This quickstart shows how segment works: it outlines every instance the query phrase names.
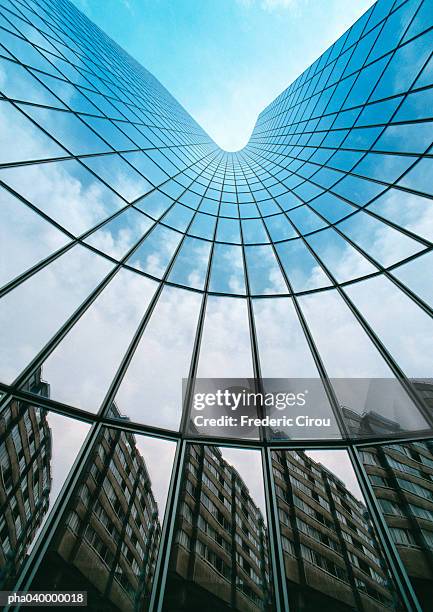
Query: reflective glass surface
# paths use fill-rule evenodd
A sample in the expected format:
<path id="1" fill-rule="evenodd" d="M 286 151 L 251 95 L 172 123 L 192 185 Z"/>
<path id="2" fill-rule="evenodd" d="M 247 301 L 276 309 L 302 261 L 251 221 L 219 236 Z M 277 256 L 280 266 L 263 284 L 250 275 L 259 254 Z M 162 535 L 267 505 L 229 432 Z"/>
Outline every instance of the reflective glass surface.
<path id="1" fill-rule="evenodd" d="M 3 588 L 87 590 L 90 610 L 189 610 L 376 612 L 430 609 L 433 559 L 431 444 L 433 425 L 432 317 L 433 175 L 433 8 L 430 0 L 380 0 L 259 114 L 248 144 L 238 152 L 223 151 L 160 83 L 67 0 L 0 0 L 0 576 Z M 239 379 L 242 387 L 290 393 L 296 380 L 313 382 L 309 416 L 294 408 L 293 415 L 331 421 L 328 429 L 253 425 L 247 437 L 218 428 L 203 436 L 188 427 L 188 406 L 200 378 Z"/>

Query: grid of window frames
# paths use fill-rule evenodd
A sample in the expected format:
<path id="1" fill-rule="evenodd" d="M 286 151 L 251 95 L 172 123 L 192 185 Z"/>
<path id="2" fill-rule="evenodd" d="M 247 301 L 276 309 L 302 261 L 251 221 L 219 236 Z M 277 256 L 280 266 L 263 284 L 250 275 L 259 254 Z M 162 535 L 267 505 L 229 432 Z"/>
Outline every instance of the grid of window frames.
<path id="1" fill-rule="evenodd" d="M 160 83 L 67 0 L 0 0 L 0 328 L 0 579 L 0 588 L 86 590 L 91 610 L 295 610 L 321 609 L 336 611 L 428 610 L 433 594 L 433 448 L 429 438 L 433 422 L 432 350 L 433 128 L 433 0 L 380 0 L 259 115 L 248 145 L 236 154 L 222 151 Z M 187 397 L 197 378 L 317 378 L 323 388 L 323 412 L 336 418 L 332 435 L 315 441 L 298 434 L 230 441 L 221 436 L 203 440 L 191 436 L 182 402 L 182 379 L 188 379 Z M 400 391 L 367 412 L 341 380 L 362 381 L 391 380 Z"/>

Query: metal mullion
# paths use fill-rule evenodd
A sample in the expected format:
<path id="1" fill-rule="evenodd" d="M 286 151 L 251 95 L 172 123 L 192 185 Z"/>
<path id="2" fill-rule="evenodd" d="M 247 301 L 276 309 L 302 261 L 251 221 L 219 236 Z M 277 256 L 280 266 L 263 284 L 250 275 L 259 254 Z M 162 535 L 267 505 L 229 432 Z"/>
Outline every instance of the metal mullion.
<path id="1" fill-rule="evenodd" d="M 186 441 L 179 441 L 177 445 L 172 470 L 163 523 L 151 593 L 151 597 L 149 607 L 149 612 L 161 612 L 164 598 L 168 568 L 174 535 L 174 531 L 180 497 L 180 492 L 182 484 L 186 450 Z"/>
<path id="2" fill-rule="evenodd" d="M 266 509 L 269 523 L 268 530 L 268 536 L 270 564 L 273 569 L 273 576 L 275 603 L 278 611 L 290 612 L 287 589 L 287 583 L 283 553 L 280 526 L 278 516 L 278 507 L 275 490 L 275 486 L 272 468 L 272 459 L 271 450 L 264 446 L 261 450 L 262 470 Z"/>
<path id="3" fill-rule="evenodd" d="M 249 278 L 245 249 L 246 249 L 243 234 L 242 218 L 240 214 L 240 209 L 242 203 L 237 202 L 238 209 L 241 244 L 243 267 L 246 290 L 246 295 L 248 311 L 249 331 L 253 370 L 254 376 L 259 392 L 263 393 L 263 387 L 257 336 L 256 332 Z M 259 431 L 260 439 L 266 438 L 266 434 L 261 425 Z M 263 408 L 261 407 L 260 414 L 264 416 Z M 237 186 L 235 182 L 236 196 L 238 195 Z"/>
<path id="4" fill-rule="evenodd" d="M 399 554 L 393 541 L 374 492 L 356 446 L 347 449 L 353 468 L 366 503 L 379 540 L 381 545 L 381 551 L 385 557 L 397 587 L 400 597 L 409 611 L 418 612 L 422 611 Z"/>
<path id="5" fill-rule="evenodd" d="M 237 203 L 238 209 L 241 245 L 246 294 L 248 313 L 249 331 L 253 370 L 255 381 L 255 386 L 260 394 L 264 395 L 264 389 L 261 370 L 260 357 L 254 314 L 252 297 L 250 287 L 249 276 L 246 257 L 246 247 L 244 241 L 242 219 L 240 212 L 242 203 Z M 267 430 L 261 424 L 258 429 L 259 433 L 259 439 L 264 442 L 267 438 Z M 258 412 L 261 417 L 265 416 L 264 408 L 261 404 L 258 408 Z M 236 196 L 238 200 L 238 194 L 237 185 L 235 181 Z M 246 177 L 241 167 L 240 169 L 246 181 Z"/>
<path id="6" fill-rule="evenodd" d="M 334 390 L 331 384 L 321 357 L 309 328 L 307 322 L 301 309 L 288 277 L 285 271 L 278 253 L 272 241 L 265 223 L 262 221 L 264 227 L 269 239 L 275 257 L 292 298 L 292 302 L 295 308 L 296 313 L 319 374 L 319 376 L 322 382 L 332 410 L 341 434 L 345 439 L 348 435 L 345 422 L 340 412 L 340 407 Z"/>
<path id="7" fill-rule="evenodd" d="M 189 223 L 179 243 L 174 252 L 163 276 L 160 280 L 157 288 L 130 342 L 101 405 L 98 414 L 105 416 L 108 411 L 126 372 L 128 366 L 132 359 L 142 337 L 156 305 L 165 286 L 166 279 L 168 278 L 177 256 L 182 246 L 188 231 L 191 226 L 198 211 L 196 210 Z M 188 192 L 188 188 L 185 188 L 184 192 L 178 197 L 182 197 L 183 193 Z M 179 201 L 177 200 L 173 204 L 173 206 Z M 167 213 L 169 209 L 167 209 L 163 216 Z"/>
<path id="8" fill-rule="evenodd" d="M 197 371 L 206 310 L 208 295 L 208 291 L 213 261 L 213 257 L 215 246 L 216 236 L 218 228 L 219 213 L 221 206 L 221 190 L 217 214 L 217 220 L 215 224 L 214 233 L 210 251 L 208 264 L 203 291 L 203 295 L 197 322 L 196 331 L 194 340 L 185 392 L 183 399 L 182 413 L 180 426 L 180 430 L 183 436 L 187 435 L 188 424 L 189 408 L 191 402 Z M 227 158 L 225 153 L 215 169 L 211 179 L 209 185 L 212 183 L 224 159 L 224 176 L 227 163 Z M 207 190 L 212 187 L 208 187 L 203 197 L 206 197 Z"/>

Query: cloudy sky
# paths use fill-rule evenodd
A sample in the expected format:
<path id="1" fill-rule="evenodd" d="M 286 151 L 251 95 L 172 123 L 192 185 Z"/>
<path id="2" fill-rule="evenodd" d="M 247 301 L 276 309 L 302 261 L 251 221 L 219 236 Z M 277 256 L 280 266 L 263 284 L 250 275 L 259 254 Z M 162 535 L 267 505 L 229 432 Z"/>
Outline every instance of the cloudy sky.
<path id="1" fill-rule="evenodd" d="M 76 5 L 109 35 L 156 76 L 220 145 L 227 150 L 238 150 L 247 142 L 258 114 L 356 20 L 373 4 L 372 0 L 358 0 L 352 3 L 344 0 L 195 0 L 95 0 L 74 0 Z"/>

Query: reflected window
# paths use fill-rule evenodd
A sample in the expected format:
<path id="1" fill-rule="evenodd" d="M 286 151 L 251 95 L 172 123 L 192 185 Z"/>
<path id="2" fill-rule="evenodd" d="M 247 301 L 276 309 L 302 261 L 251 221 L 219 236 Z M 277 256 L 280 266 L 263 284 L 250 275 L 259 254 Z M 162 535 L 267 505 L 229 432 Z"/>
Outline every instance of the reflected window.
<path id="1" fill-rule="evenodd" d="M 207 607 L 214 610 L 269 611 L 274 610 L 268 539 L 268 531 L 264 501 L 260 454 L 254 451 L 195 445 L 189 445 L 185 457 L 181 493 L 178 503 L 176 529 L 171 549 L 163 610 L 199 610 Z"/>
<path id="2" fill-rule="evenodd" d="M 162 523 L 174 452 L 174 444 L 104 427 L 98 434 L 88 454 L 84 469 L 75 488 L 71 493 L 66 509 L 59 526 L 52 536 L 50 543 L 32 582 L 31 590 L 68 589 L 72 583 L 77 590 L 88 592 L 88 607 L 96 609 L 131 611 L 138 609 L 147 610 L 149 606 L 161 533 Z M 116 416 L 116 405 L 111 406 L 112 417 Z"/>
<path id="3" fill-rule="evenodd" d="M 318 609 L 337 611 L 352 610 L 400 610 L 401 606 L 375 530 L 346 451 L 341 450 L 307 451 L 281 451 L 272 451 L 272 467 L 289 602 L 291 610 Z"/>

